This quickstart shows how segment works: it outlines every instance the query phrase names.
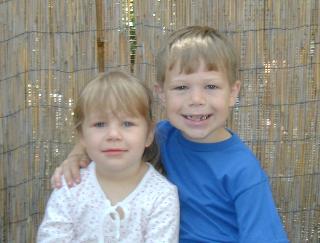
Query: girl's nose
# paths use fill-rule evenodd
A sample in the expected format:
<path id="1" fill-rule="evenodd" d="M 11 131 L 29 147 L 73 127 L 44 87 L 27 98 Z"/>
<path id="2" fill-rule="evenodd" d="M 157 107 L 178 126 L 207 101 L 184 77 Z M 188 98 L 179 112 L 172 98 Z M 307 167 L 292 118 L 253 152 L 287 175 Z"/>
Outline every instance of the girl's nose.
<path id="1" fill-rule="evenodd" d="M 110 126 L 108 130 L 106 132 L 106 139 L 109 140 L 118 140 L 122 138 L 121 128 L 117 126 Z"/>

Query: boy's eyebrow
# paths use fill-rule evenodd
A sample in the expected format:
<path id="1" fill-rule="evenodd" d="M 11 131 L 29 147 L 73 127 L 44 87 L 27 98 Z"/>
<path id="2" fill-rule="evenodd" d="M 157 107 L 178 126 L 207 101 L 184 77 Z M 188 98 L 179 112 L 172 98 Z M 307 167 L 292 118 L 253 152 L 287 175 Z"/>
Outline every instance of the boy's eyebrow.
<path id="1" fill-rule="evenodd" d="M 221 80 L 221 78 L 213 77 L 211 78 L 210 78 L 203 79 L 203 81 L 207 82 L 216 81 L 214 82 Z"/>
<path id="2" fill-rule="evenodd" d="M 179 78 L 177 79 L 171 79 L 171 81 L 176 82 L 186 82 L 186 80 L 184 79 Z"/>
<path id="3" fill-rule="evenodd" d="M 199 78 L 199 80 L 207 82 L 210 81 L 217 81 L 221 80 L 221 77 L 215 76 L 210 76 L 212 77 L 201 78 L 203 79 Z M 187 80 L 182 78 L 178 78 L 176 79 L 172 79 L 169 81 L 173 82 L 178 83 L 180 82 L 183 83 L 187 82 Z"/>

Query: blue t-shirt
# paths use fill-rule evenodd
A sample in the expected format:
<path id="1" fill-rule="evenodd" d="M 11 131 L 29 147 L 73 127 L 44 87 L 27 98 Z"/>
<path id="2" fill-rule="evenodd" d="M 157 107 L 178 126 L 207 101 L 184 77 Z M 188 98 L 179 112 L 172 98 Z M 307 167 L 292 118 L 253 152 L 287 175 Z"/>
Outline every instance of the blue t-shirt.
<path id="1" fill-rule="evenodd" d="M 231 137 L 227 140 L 215 143 L 198 143 L 185 139 L 181 133 L 167 121 L 160 121 L 157 126 L 156 137 L 160 147 L 162 162 L 167 173 L 168 179 L 178 187 L 181 208 L 180 237 L 180 242 L 187 243 L 241 242 L 246 243 L 259 243 L 288 242 L 287 237 L 273 201 L 268 179 L 259 162 L 249 148 L 241 141 L 237 135 L 231 132 Z"/>

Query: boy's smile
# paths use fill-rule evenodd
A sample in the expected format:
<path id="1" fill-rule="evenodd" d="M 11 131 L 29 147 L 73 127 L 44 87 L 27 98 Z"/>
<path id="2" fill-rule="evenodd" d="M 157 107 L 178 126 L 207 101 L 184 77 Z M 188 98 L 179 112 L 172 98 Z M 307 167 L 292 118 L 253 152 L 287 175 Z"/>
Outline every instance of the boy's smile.
<path id="1" fill-rule="evenodd" d="M 185 118 L 192 121 L 196 122 L 197 121 L 203 121 L 208 119 L 211 115 L 209 114 L 210 115 L 206 114 L 208 115 L 184 115 Z"/>
<path id="2" fill-rule="evenodd" d="M 182 116 L 186 119 L 185 123 L 192 127 L 204 126 L 210 118 L 212 116 L 210 115 L 183 115 L 182 113 Z"/>
<path id="3" fill-rule="evenodd" d="M 197 71 L 189 74 L 181 73 L 177 63 L 172 69 L 167 72 L 166 78 L 163 89 L 167 114 L 168 118 L 172 125 L 179 129 L 187 139 L 197 142 L 206 143 L 221 141 L 226 139 L 230 136 L 229 132 L 225 129 L 225 124 L 229 114 L 229 108 L 234 105 L 240 88 L 240 82 L 238 81 L 231 87 L 224 73 L 216 71 L 208 71 L 202 60 Z"/>

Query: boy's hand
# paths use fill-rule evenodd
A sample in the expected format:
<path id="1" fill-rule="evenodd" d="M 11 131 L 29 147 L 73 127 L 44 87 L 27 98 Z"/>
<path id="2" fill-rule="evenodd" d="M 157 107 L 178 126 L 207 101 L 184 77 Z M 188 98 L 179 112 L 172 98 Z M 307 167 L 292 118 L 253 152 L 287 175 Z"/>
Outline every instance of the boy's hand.
<path id="1" fill-rule="evenodd" d="M 62 162 L 60 166 L 56 168 L 51 178 L 51 184 L 52 188 L 61 188 L 62 185 L 61 178 L 63 174 L 69 187 L 71 187 L 75 185 L 75 184 L 79 184 L 81 180 L 80 175 L 80 168 L 84 168 L 88 166 L 89 162 L 89 157 L 88 159 L 86 155 L 80 154 L 82 155 L 72 155 Z"/>

